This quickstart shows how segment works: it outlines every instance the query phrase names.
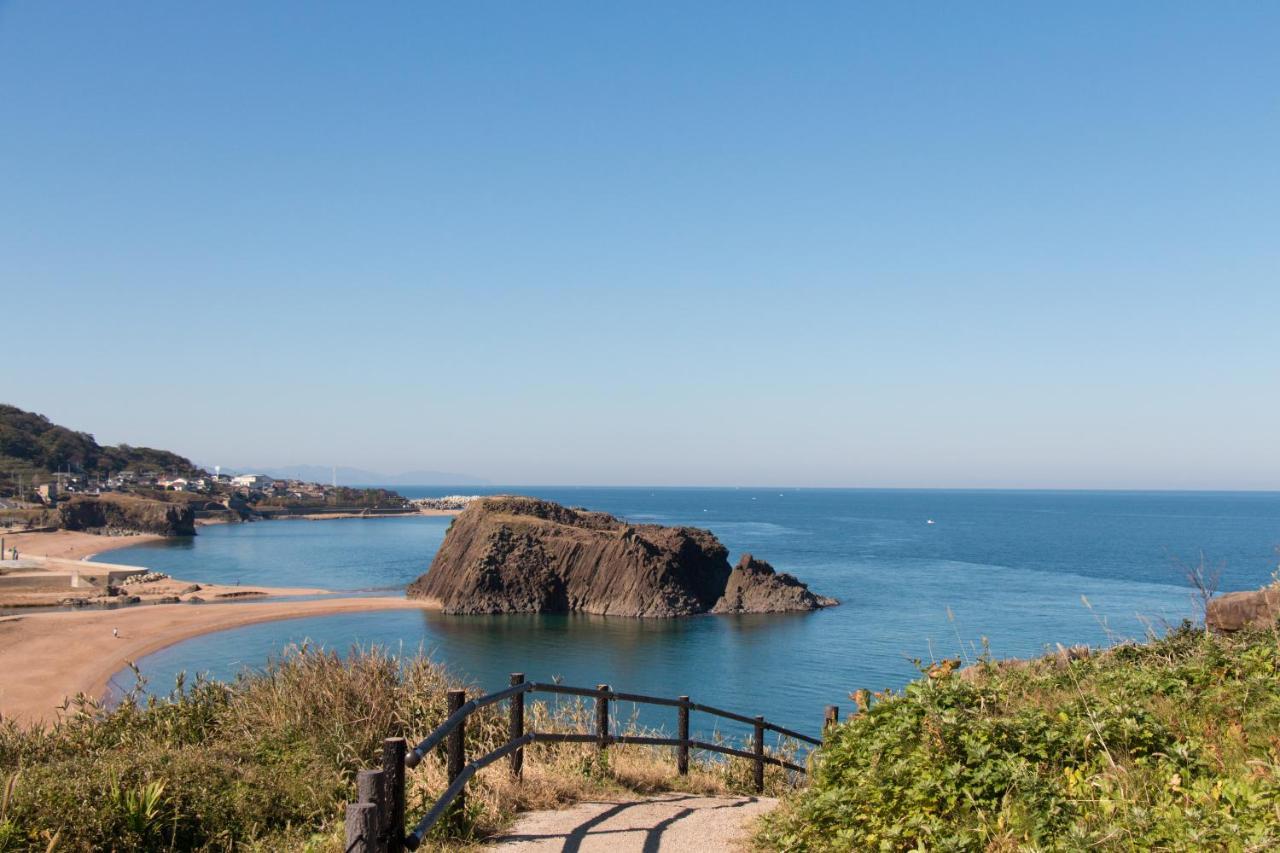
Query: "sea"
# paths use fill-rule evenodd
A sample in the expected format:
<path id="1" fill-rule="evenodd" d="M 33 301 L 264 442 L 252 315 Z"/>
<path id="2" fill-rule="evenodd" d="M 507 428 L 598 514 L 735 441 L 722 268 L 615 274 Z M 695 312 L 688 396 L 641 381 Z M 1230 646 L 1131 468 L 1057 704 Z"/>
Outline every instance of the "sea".
<path id="1" fill-rule="evenodd" d="M 181 672 L 229 679 L 302 642 L 340 650 L 376 644 L 402 654 L 427 653 L 485 692 L 505 686 L 512 671 L 536 680 L 671 696 L 679 695 L 816 734 L 826 705 L 851 709 L 851 691 L 900 689 L 933 660 L 1036 656 L 1061 644 L 1107 645 L 1140 639 L 1202 615 L 1185 570 L 1203 564 L 1224 590 L 1260 587 L 1274 576 L 1280 539 L 1280 493 L 897 490 L 756 488 L 445 487 L 396 488 L 410 498 L 455 494 L 522 493 L 614 514 L 634 522 L 700 526 L 714 532 L 730 551 L 732 562 L 747 551 L 842 602 L 837 607 L 804 614 L 712 616 L 659 620 L 573 615 L 452 616 L 416 611 L 352 614 L 264 623 L 202 636 L 176 644 L 137 662 L 151 692 L 165 694 Z M 428 567 L 452 519 L 427 516 L 317 521 L 280 521 L 204 527 L 195 538 L 149 543 L 104 553 L 103 560 L 138 565 L 205 582 L 315 587 L 369 594 L 397 593 Z M 641 724 L 670 728 L 662 710 L 640 711 Z M 134 677 L 126 671 L 112 681 L 116 690 L 128 689 Z"/>

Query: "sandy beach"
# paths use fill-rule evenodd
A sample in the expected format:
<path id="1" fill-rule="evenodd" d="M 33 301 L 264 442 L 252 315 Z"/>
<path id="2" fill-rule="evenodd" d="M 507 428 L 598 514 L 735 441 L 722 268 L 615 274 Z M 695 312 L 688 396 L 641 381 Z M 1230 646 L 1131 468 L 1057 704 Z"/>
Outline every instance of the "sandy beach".
<path id="1" fill-rule="evenodd" d="M 162 536 L 151 534 L 121 535 L 101 535 L 68 530 L 10 533 L 2 534 L 5 550 L 17 547 L 21 556 L 43 556 L 67 559 L 84 559 L 99 553 L 164 539 Z"/>
<path id="2" fill-rule="evenodd" d="M 436 609 L 436 603 L 395 597 L 349 597 L 280 602 L 279 597 L 324 594 L 328 589 L 214 585 L 168 578 L 128 587 L 129 594 L 141 596 L 144 601 L 181 597 L 182 603 L 147 604 L 105 609 L 95 607 L 71 611 L 39 612 L 0 617 L 0 716 L 28 723 L 53 720 L 65 699 L 83 693 L 100 699 L 110 678 L 132 661 L 177 642 L 202 634 L 267 621 L 354 612 L 397 609 Z M 21 556 L 80 560 L 115 549 L 165 538 L 148 534 L 112 536 L 60 530 L 3 534 L 5 549 L 17 547 Z M 53 604 L 67 593 L 13 591 L 4 596 L 7 606 Z"/>
<path id="3" fill-rule="evenodd" d="M 175 643 L 201 634 L 268 621 L 378 610 L 436 609 L 434 602 L 393 597 L 354 597 L 295 601 L 147 605 L 108 611 L 48 612 L 0 618 L 0 717 L 13 718 L 24 724 L 53 721 L 66 698 L 82 693 L 98 698 L 104 695 L 110 678 L 131 662 Z"/>

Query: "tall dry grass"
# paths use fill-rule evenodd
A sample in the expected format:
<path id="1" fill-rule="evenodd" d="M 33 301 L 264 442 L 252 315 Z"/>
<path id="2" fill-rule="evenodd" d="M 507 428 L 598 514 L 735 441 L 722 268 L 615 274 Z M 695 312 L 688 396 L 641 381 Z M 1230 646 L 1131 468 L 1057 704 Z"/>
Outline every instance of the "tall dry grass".
<path id="1" fill-rule="evenodd" d="M 446 691 L 467 685 L 423 654 L 397 655 L 380 648 L 354 648 L 344 655 L 303 644 L 230 683 L 181 679 L 167 698 L 148 698 L 143 680 L 118 706 L 109 709 L 80 696 L 55 725 L 27 730 L 10 721 L 0 721 L 0 783 L 6 793 L 0 815 L 0 852 L 38 850 L 267 850 L 340 851 L 341 818 L 359 769 L 377 766 L 383 738 L 402 736 L 415 743 L 444 720 Z M 616 745 L 601 753 L 589 744 L 536 744 L 526 750 L 524 779 L 516 783 L 501 762 L 481 772 L 468 788 L 466 813 L 430 838 L 429 847 L 463 847 L 503 827 L 518 811 L 563 806 L 589 797 L 634 795 L 674 790 L 702 793 L 747 792 L 751 783 L 751 762 L 694 755 L 688 777 L 677 776 L 672 749 Z M 590 701 L 528 702 L 525 721 L 529 730 L 594 732 L 594 706 Z M 407 811 L 411 825 L 446 787 L 444 756 L 436 752 L 407 774 Z M 485 707 L 467 721 L 467 755 L 482 755 L 508 740 L 504 705 Z M 767 769 L 767 791 L 780 794 L 796 782 L 779 768 Z M 646 734 L 634 717 L 620 723 L 617 734 Z"/>

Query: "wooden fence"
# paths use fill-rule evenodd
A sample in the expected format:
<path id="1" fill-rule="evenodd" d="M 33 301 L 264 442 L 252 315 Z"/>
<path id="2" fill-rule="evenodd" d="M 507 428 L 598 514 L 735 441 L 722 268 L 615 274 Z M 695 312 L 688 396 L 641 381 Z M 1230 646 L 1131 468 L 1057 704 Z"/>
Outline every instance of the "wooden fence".
<path id="1" fill-rule="evenodd" d="M 397 853 L 418 848 L 428 831 L 447 813 L 455 814 L 465 807 L 465 785 L 479 770 L 505 758 L 514 779 L 522 776 L 524 747 L 536 743 L 594 743 L 602 752 L 613 744 L 668 746 L 676 748 L 678 774 L 688 774 L 690 750 L 697 749 L 752 760 L 754 790 L 763 791 L 765 764 L 806 774 L 806 768 L 764 752 L 765 732 L 772 732 L 817 748 L 823 741 L 766 721 L 763 716 L 750 717 L 691 701 L 687 695 L 673 699 L 613 691 L 605 684 L 594 689 L 525 681 L 523 674 L 512 674 L 510 688 L 469 700 L 461 689 L 447 692 L 447 719 L 409 752 L 404 737 L 384 740 L 381 769 L 360 771 L 357 780 L 357 802 L 346 806 L 346 853 Z M 524 723 L 525 695 L 534 692 L 590 698 L 595 700 L 595 732 L 588 734 L 527 731 Z M 405 773 L 443 742 L 446 751 L 448 786 L 411 832 L 405 833 Z M 677 738 L 610 734 L 610 703 L 627 702 L 677 708 Z M 503 701 L 508 701 L 509 740 L 503 745 L 468 762 L 465 753 L 466 720 L 479 709 Z M 690 738 L 690 713 L 695 711 L 753 726 L 752 750 L 748 751 Z M 838 719 L 838 708 L 827 706 L 823 730 Z"/>

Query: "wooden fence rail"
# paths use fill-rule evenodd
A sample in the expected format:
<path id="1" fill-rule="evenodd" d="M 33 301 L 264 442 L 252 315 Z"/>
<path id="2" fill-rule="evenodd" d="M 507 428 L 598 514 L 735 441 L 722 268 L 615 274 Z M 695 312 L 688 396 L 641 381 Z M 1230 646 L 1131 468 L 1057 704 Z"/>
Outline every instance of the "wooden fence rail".
<path id="1" fill-rule="evenodd" d="M 746 759 L 753 763 L 753 782 L 756 792 L 763 791 L 766 764 L 805 774 L 806 768 L 765 752 L 764 740 L 766 731 L 816 747 L 823 741 L 766 721 L 762 716 L 751 717 L 690 701 L 688 695 L 673 699 L 614 691 L 607 685 L 588 688 L 525 681 L 523 674 L 514 673 L 508 688 L 467 701 L 464 690 L 448 691 L 446 720 L 410 751 L 403 737 L 384 740 L 381 769 L 360 771 L 357 778 L 357 802 L 346 806 L 346 853 L 397 853 L 418 848 L 429 830 L 444 816 L 461 814 L 465 806 L 465 785 L 479 770 L 505 758 L 514 779 L 522 776 L 524 748 L 535 743 L 594 743 L 602 753 L 612 745 L 675 746 L 678 774 L 687 775 L 691 748 Z M 525 695 L 534 692 L 584 697 L 595 700 L 595 731 L 589 734 L 527 731 L 525 727 Z M 432 749 L 444 744 L 449 785 L 409 834 L 405 833 L 405 770 L 415 768 Z M 628 702 L 677 708 L 677 738 L 610 734 L 610 702 Z M 508 742 L 486 754 L 467 761 L 465 753 L 466 721 L 477 709 L 508 700 Z M 690 738 L 689 713 L 696 711 L 752 726 L 751 752 Z M 838 719 L 838 708 L 827 706 L 822 731 Z"/>

